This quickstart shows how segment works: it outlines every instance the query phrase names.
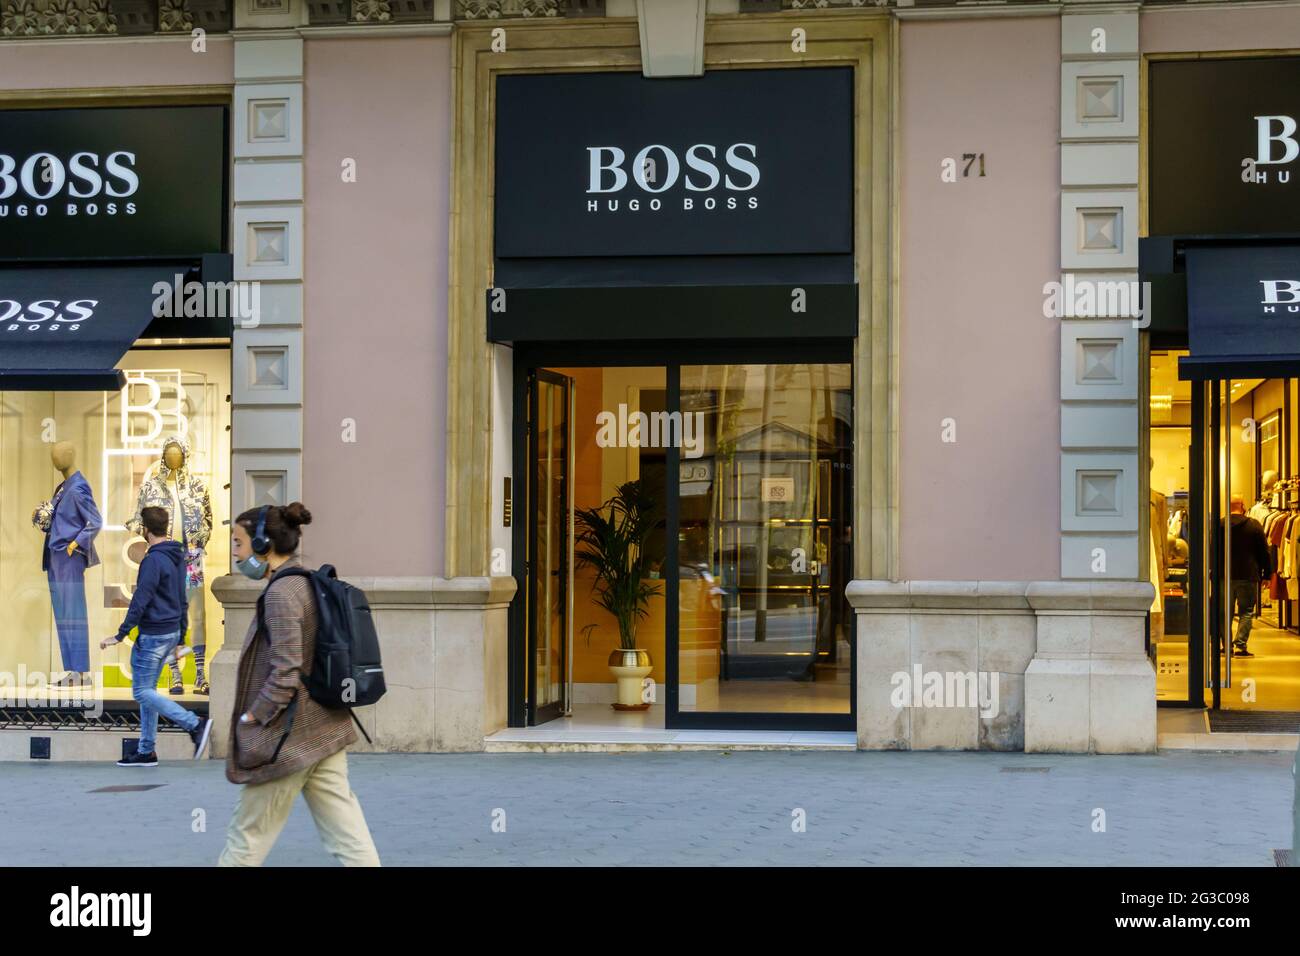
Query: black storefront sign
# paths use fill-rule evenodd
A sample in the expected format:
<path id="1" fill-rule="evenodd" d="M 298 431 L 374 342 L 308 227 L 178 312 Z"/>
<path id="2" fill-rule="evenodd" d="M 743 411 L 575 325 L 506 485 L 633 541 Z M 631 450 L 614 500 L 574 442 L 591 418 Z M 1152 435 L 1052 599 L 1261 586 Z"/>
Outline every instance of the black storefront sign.
<path id="1" fill-rule="evenodd" d="M 848 255 L 853 250 L 853 71 L 847 67 L 751 70 L 714 70 L 698 78 L 648 79 L 635 72 L 499 76 L 497 80 L 495 159 L 495 255 L 498 260 L 523 257 L 740 256 L 781 254 Z"/>
<path id="2" fill-rule="evenodd" d="M 223 251 L 226 226 L 226 108 L 222 106 L 0 110 L 0 260 L 52 260 L 192 256 Z"/>
<path id="3" fill-rule="evenodd" d="M 1191 379 L 1287 376 L 1300 369 L 1300 245 L 1257 246 L 1205 244 L 1186 249 L 1189 355 L 1179 359 L 1180 377 Z"/>
<path id="4" fill-rule="evenodd" d="M 1149 131 L 1149 231 L 1151 235 L 1279 235 L 1300 232 L 1300 57 L 1153 61 L 1149 67 L 1150 122 Z"/>

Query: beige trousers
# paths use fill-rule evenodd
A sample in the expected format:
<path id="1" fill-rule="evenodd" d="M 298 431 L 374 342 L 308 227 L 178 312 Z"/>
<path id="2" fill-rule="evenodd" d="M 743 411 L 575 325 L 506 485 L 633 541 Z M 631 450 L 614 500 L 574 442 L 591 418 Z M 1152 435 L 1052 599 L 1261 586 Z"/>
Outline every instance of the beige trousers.
<path id="1" fill-rule="evenodd" d="M 261 866 L 290 815 L 296 796 L 301 792 L 327 850 L 344 866 L 379 866 L 380 862 L 359 802 L 349 787 L 345 749 L 291 775 L 263 783 L 244 785 L 227 833 L 227 841 L 217 866 Z"/>

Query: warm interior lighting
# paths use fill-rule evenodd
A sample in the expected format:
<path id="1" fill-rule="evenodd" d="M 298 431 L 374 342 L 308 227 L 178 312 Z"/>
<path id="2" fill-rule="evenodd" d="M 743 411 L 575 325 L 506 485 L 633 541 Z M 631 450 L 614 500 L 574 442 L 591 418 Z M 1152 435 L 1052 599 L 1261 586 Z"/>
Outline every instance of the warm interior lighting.
<path id="1" fill-rule="evenodd" d="M 1168 412 L 1172 410 L 1173 396 L 1168 394 L 1157 395 L 1153 393 L 1150 397 L 1150 406 L 1152 410 Z"/>

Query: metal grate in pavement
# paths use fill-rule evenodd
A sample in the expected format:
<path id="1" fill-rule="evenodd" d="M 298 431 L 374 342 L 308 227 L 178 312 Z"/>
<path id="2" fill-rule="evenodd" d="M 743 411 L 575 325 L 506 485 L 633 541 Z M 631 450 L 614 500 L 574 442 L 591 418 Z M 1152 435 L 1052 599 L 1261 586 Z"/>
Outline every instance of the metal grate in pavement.
<path id="1" fill-rule="evenodd" d="M 109 793 L 145 791 L 165 786 L 164 784 L 138 784 L 136 785 L 114 785 L 103 787 L 88 792 L 90 793 Z"/>
<path id="2" fill-rule="evenodd" d="M 1229 733 L 1300 733 L 1300 713 L 1280 711 L 1209 711 L 1210 732 Z"/>
<path id="3" fill-rule="evenodd" d="M 1292 865 L 1291 860 L 1291 849 L 1276 849 L 1273 851 L 1276 867 L 1289 867 Z"/>
<path id="4" fill-rule="evenodd" d="M 1048 772 L 1053 768 L 1047 767 L 1030 767 L 1004 766 L 1000 768 L 1000 772 L 1007 773 L 1044 773 Z"/>

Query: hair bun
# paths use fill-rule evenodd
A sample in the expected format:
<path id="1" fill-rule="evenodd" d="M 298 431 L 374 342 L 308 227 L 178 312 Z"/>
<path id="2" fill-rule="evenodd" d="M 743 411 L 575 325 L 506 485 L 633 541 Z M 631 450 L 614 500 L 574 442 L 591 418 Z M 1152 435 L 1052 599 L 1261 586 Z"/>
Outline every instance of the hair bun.
<path id="1" fill-rule="evenodd" d="M 297 528 L 311 523 L 312 519 L 311 512 L 300 502 L 293 502 L 287 506 L 281 507 L 281 519 L 291 528 Z"/>

